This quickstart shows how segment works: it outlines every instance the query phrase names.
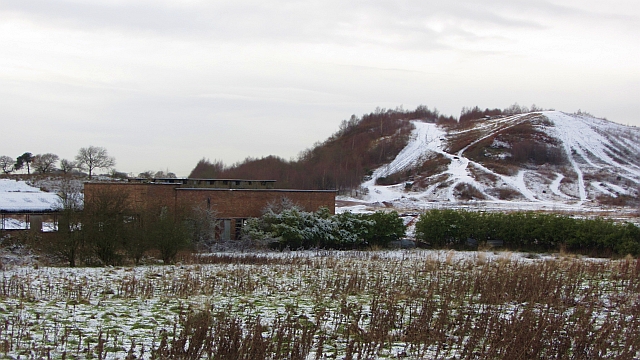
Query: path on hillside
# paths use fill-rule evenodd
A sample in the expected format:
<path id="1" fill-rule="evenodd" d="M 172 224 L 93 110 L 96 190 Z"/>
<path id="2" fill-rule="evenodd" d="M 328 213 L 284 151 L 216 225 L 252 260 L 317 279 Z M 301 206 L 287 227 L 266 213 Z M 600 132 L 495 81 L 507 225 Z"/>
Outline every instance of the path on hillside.
<path id="1" fill-rule="evenodd" d="M 450 186 L 449 197 L 449 201 L 456 201 L 453 195 L 453 191 L 458 184 L 463 183 L 467 183 L 475 187 L 487 198 L 491 200 L 498 201 L 495 197 L 489 195 L 485 192 L 486 186 L 480 183 L 470 176 L 467 169 L 470 164 L 487 173 L 498 178 L 504 183 L 518 190 L 528 201 L 538 201 L 534 194 L 528 189 L 524 181 L 524 171 L 520 171 L 516 176 L 512 177 L 506 176 L 495 172 L 487 168 L 481 164 L 473 161 L 464 156 L 464 152 L 471 147 L 492 136 L 495 136 L 496 132 L 503 131 L 518 125 L 524 121 L 524 115 L 520 114 L 509 117 L 485 127 L 492 127 L 488 134 L 475 140 L 456 153 L 460 163 L 464 164 L 464 169 L 460 169 L 457 163 L 450 165 L 450 173 L 459 176 L 452 186 Z"/>
<path id="2" fill-rule="evenodd" d="M 563 174 L 557 173 L 556 172 L 556 177 L 549 186 L 551 191 L 556 195 L 566 199 L 571 199 L 571 197 L 567 195 L 560 191 L 559 187 L 560 187 L 561 183 L 565 176 Z"/>
<path id="3" fill-rule="evenodd" d="M 408 144 L 391 163 L 374 171 L 372 178 L 361 185 L 370 191 L 365 200 L 373 202 L 385 203 L 398 201 L 417 204 L 426 201 L 440 201 L 457 202 L 456 189 L 461 184 L 472 186 L 486 199 L 495 203 L 505 203 L 511 201 L 496 199 L 488 189 L 514 189 L 528 202 L 553 205 L 559 200 L 572 201 L 572 205 L 581 206 L 592 197 L 601 194 L 615 197 L 621 194 L 634 194 L 636 188 L 607 180 L 606 176 L 616 176 L 618 181 L 640 184 L 640 166 L 635 164 L 639 152 L 630 150 L 628 144 L 640 138 L 640 131 L 604 120 L 552 111 L 546 111 L 532 116 L 545 116 L 553 125 L 543 123 L 535 124 L 557 142 L 567 156 L 569 169 L 575 174 L 569 180 L 566 173 L 555 172 L 550 177 L 532 170 L 523 169 L 511 176 L 498 173 L 466 157 L 467 151 L 475 145 L 499 133 L 527 121 L 531 114 L 521 114 L 489 121 L 467 129 L 446 133 L 435 124 L 418 121 L 412 121 L 415 128 Z M 419 193 L 404 191 L 404 184 L 385 186 L 375 185 L 377 179 L 409 169 L 437 155 L 446 158 L 449 163 L 444 172 L 430 176 L 436 181 Z M 468 131 L 483 134 L 453 154 L 445 150 L 445 139 L 454 136 L 464 136 Z M 586 182 L 585 176 L 593 177 L 594 171 L 602 176 Z M 552 194 L 553 198 L 545 201 Z M 548 182 L 542 178 L 550 178 Z"/>
<path id="4" fill-rule="evenodd" d="M 521 123 L 523 115 L 515 115 L 481 127 L 481 129 L 487 131 L 487 135 L 475 140 L 454 154 L 445 151 L 442 143 L 447 133 L 438 128 L 436 124 L 417 121 L 412 122 L 415 127 L 410 140 L 406 147 L 397 155 L 391 163 L 374 171 L 371 179 L 361 185 L 369 190 L 369 199 L 373 201 L 390 201 L 398 195 L 398 191 L 403 185 L 381 186 L 375 185 L 377 179 L 408 169 L 425 160 L 429 153 L 438 153 L 449 160 L 449 164 L 445 173 L 449 175 L 452 184 L 447 186 L 446 193 L 447 201 L 456 202 L 455 189 L 459 184 L 468 184 L 474 187 L 486 198 L 493 201 L 500 200 L 486 193 L 486 186 L 473 178 L 469 171 L 469 165 L 473 165 L 480 170 L 498 178 L 504 183 L 518 190 L 528 201 L 538 201 L 535 196 L 525 185 L 523 172 L 511 177 L 497 173 L 485 167 L 481 164 L 473 161 L 464 156 L 464 152 L 472 146 L 502 130 L 508 129 Z M 426 192 L 434 191 L 431 187 Z"/>

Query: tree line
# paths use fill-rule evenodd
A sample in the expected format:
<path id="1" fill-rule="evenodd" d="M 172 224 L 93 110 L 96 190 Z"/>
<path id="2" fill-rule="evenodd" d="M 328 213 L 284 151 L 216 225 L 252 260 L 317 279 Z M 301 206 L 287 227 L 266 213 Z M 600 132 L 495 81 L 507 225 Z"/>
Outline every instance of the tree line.
<path id="1" fill-rule="evenodd" d="M 14 159 L 9 156 L 4 155 L 0 156 L 0 168 L 5 175 L 22 170 L 26 168 L 27 174 L 31 174 L 32 169 L 34 173 L 47 174 L 58 172 L 66 174 L 71 173 L 75 170 L 87 171 L 90 179 L 97 169 L 108 169 L 115 166 L 115 157 L 109 156 L 106 149 L 102 147 L 90 146 L 80 148 L 74 160 L 60 159 L 58 155 L 51 153 L 38 154 L 34 155 L 30 152 L 26 152 Z"/>
<path id="2" fill-rule="evenodd" d="M 374 169 L 392 160 L 406 146 L 413 127 L 410 120 L 420 120 L 440 123 L 457 121 L 454 117 L 442 115 L 437 111 L 421 105 L 414 110 L 406 110 L 402 108 L 390 109 L 377 109 L 373 112 L 359 117 L 353 114 L 349 120 L 343 120 L 338 130 L 325 141 L 317 143 L 312 147 L 301 152 L 296 160 L 288 161 L 276 156 L 269 156 L 257 159 L 249 157 L 242 162 L 227 166 L 220 160 L 212 161 L 202 158 L 191 172 L 190 177 L 199 178 L 244 178 L 277 180 L 279 187 L 306 189 L 336 189 L 342 192 L 357 188 L 367 174 L 371 174 Z"/>
<path id="3" fill-rule="evenodd" d="M 471 107 L 463 107 L 459 119 L 459 123 L 464 123 L 471 120 L 481 119 L 486 117 L 505 116 L 534 112 L 544 111 L 544 109 L 534 104 L 529 107 L 520 105 L 516 103 L 504 109 L 495 108 L 491 109 L 487 108 L 483 110 L 479 106 Z"/>
<path id="4" fill-rule="evenodd" d="M 347 120 L 342 121 L 338 130 L 325 141 L 317 143 L 312 147 L 301 152 L 295 160 L 289 161 L 276 156 L 270 156 L 259 158 L 248 158 L 243 161 L 227 166 L 220 160 L 201 159 L 192 170 L 190 177 L 199 178 L 241 178 L 278 180 L 278 187 L 308 189 L 335 189 L 342 193 L 356 189 L 373 170 L 392 160 L 406 145 L 412 130 L 411 120 L 419 120 L 441 124 L 456 125 L 474 119 L 480 119 L 486 116 L 509 115 L 544 110 L 534 104 L 530 107 L 521 106 L 516 103 L 504 109 L 487 109 L 483 110 L 478 107 L 463 108 L 459 118 L 440 114 L 436 108 L 432 110 L 422 104 L 413 110 L 406 110 L 401 107 L 394 109 L 385 109 L 377 108 L 374 112 L 360 116 L 353 115 Z"/>

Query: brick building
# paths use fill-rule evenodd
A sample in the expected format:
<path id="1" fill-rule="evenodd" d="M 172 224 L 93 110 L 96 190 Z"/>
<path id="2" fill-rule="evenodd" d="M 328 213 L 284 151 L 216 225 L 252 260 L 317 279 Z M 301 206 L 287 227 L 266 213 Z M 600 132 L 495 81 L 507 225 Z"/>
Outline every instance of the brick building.
<path id="1" fill-rule="evenodd" d="M 252 217 L 259 217 L 267 204 L 280 201 L 284 198 L 288 199 L 306 211 L 315 211 L 322 207 L 328 208 L 331 213 L 335 213 L 335 198 L 336 192 L 332 190 L 308 190 L 274 189 L 275 180 L 206 179 L 132 179 L 127 182 L 86 182 L 84 188 L 85 203 L 90 202 L 93 197 L 104 191 L 110 191 L 127 194 L 131 207 L 138 209 L 152 209 L 160 207 L 167 207 L 171 209 L 191 209 L 195 207 L 202 207 L 216 211 L 218 217 L 221 221 L 221 239 L 235 239 L 239 236 L 241 227 L 245 220 Z"/>

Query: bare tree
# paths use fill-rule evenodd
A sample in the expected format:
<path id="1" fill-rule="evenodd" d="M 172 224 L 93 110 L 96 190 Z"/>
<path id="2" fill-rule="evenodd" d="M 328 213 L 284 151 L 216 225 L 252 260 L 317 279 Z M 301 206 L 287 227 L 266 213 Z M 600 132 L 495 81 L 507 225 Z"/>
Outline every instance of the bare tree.
<path id="1" fill-rule="evenodd" d="M 149 171 L 142 172 L 138 174 L 138 178 L 143 179 L 153 179 L 154 175 L 154 172 L 151 170 L 147 170 Z"/>
<path id="2" fill-rule="evenodd" d="M 77 166 L 76 162 L 69 160 L 65 159 L 61 159 L 63 160 L 60 160 L 60 169 L 63 173 L 68 174 L 66 173 L 71 173 Z"/>
<path id="3" fill-rule="evenodd" d="M 114 179 L 127 179 L 128 177 L 127 173 L 121 172 L 114 168 L 112 168 L 109 173 L 110 177 Z"/>
<path id="4" fill-rule="evenodd" d="M 71 267 L 75 267 L 85 244 L 84 238 L 82 232 L 83 186 L 81 181 L 67 178 L 60 183 L 57 206 L 58 214 L 58 230 L 54 236 L 43 238 L 43 246 L 51 253 L 67 261 Z"/>
<path id="5" fill-rule="evenodd" d="M 159 171 L 158 171 L 154 174 L 154 178 L 159 179 L 175 178 L 177 177 L 174 172 L 170 172 L 167 170 L 166 172 L 161 170 Z"/>
<path id="6" fill-rule="evenodd" d="M 58 191 L 58 202 L 56 205 L 57 210 L 61 211 L 65 210 L 78 211 L 82 211 L 84 203 L 83 188 L 83 183 L 79 180 L 72 180 L 66 179 L 61 182 Z"/>
<path id="7" fill-rule="evenodd" d="M 33 161 L 34 171 L 41 173 L 49 173 L 55 170 L 55 164 L 58 160 L 60 156 L 50 153 L 43 154 L 39 154 L 34 157 Z"/>
<path id="8" fill-rule="evenodd" d="M 109 156 L 106 149 L 102 147 L 89 146 L 88 148 L 81 148 L 78 153 L 76 157 L 77 166 L 81 169 L 89 171 L 89 178 L 91 179 L 94 170 L 100 168 L 106 169 L 115 166 L 115 158 Z"/>
<path id="9" fill-rule="evenodd" d="M 15 160 L 12 158 L 8 156 L 2 155 L 4 156 L 0 156 L 0 167 L 4 173 L 4 174 L 8 174 L 12 172 L 14 169 Z"/>

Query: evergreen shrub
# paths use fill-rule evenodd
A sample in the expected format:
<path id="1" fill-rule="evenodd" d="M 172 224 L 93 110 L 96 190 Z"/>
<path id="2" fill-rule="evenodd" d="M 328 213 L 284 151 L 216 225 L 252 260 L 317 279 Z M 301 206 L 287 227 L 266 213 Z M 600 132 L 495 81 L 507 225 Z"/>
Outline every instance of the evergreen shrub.
<path id="1" fill-rule="evenodd" d="M 333 215 L 326 208 L 322 208 L 315 212 L 305 212 L 295 206 L 278 212 L 267 209 L 262 217 L 249 220 L 243 228 L 243 233 L 253 240 L 270 242 L 274 248 L 305 249 L 315 248 L 336 249 L 354 249 L 372 245 L 385 246 L 391 241 L 397 240 L 404 236 L 405 228 L 402 220 L 396 212 L 385 213 L 381 212 L 370 214 L 354 214 L 349 212 Z"/>
<path id="2" fill-rule="evenodd" d="M 435 247 L 464 248 L 470 238 L 481 244 L 491 240 L 501 240 L 505 248 L 516 250 L 549 251 L 564 248 L 569 251 L 599 255 L 625 255 L 630 254 L 636 256 L 640 254 L 640 228 L 630 223 L 618 223 L 600 218 L 590 219 L 581 219 L 553 214 L 544 214 L 531 212 L 501 213 L 490 213 L 453 210 L 431 210 L 422 214 L 416 224 L 416 238 Z"/>

